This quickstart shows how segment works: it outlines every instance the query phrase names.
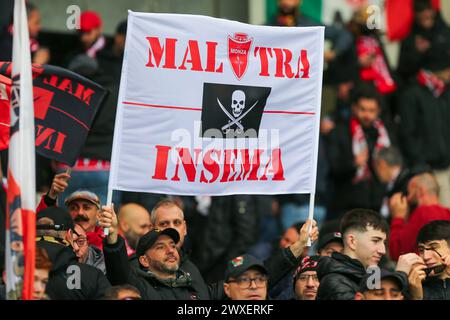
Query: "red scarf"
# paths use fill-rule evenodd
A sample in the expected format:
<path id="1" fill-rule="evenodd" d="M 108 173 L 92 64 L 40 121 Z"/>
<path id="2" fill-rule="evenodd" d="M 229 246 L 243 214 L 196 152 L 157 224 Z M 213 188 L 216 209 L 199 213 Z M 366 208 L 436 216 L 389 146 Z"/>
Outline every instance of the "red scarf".
<path id="1" fill-rule="evenodd" d="M 352 117 L 350 121 L 350 125 L 352 138 L 352 147 L 353 155 L 356 156 L 366 149 L 368 149 L 368 147 L 364 133 L 362 127 L 359 122 L 356 118 Z M 378 136 L 373 153 L 385 147 L 389 147 L 391 143 L 388 134 L 382 120 L 376 119 L 372 126 L 378 130 Z M 354 178 L 353 179 L 353 184 L 355 184 L 363 181 L 370 180 L 371 174 L 367 163 L 363 166 L 358 167 Z"/>
<path id="2" fill-rule="evenodd" d="M 103 240 L 105 237 L 103 231 L 103 229 L 98 226 L 96 226 L 93 232 L 88 232 L 86 233 L 89 246 L 90 245 L 92 245 L 102 250 L 103 246 Z"/>
<path id="3" fill-rule="evenodd" d="M 361 36 L 357 39 L 356 43 L 358 58 L 367 55 L 375 55 L 375 59 L 371 66 L 364 68 L 360 68 L 360 78 L 365 81 L 373 81 L 379 93 L 384 94 L 388 94 L 396 90 L 397 87 L 396 84 L 392 78 L 387 64 L 384 58 L 381 47 L 377 40 L 375 38 L 367 36 Z"/>
<path id="4" fill-rule="evenodd" d="M 426 70 L 421 69 L 417 75 L 417 79 L 420 85 L 428 88 L 433 94 L 436 98 L 440 97 L 445 90 L 446 89 L 446 85 L 444 81 L 440 79 L 435 75 L 431 72 Z"/>

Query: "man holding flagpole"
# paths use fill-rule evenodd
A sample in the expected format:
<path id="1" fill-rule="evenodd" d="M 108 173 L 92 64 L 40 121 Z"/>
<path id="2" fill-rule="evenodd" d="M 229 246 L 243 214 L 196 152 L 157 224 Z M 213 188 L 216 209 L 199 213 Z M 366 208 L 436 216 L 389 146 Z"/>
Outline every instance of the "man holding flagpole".
<path id="1" fill-rule="evenodd" d="M 7 281 L 6 282 L 7 298 L 28 300 L 32 298 L 35 255 L 35 182 L 35 144 L 32 75 L 29 39 L 25 0 L 16 0 L 14 8 L 13 53 L 13 68 L 12 77 L 13 81 L 11 95 L 11 120 L 8 170 L 7 218 L 6 225 L 6 259 L 5 264 Z"/>

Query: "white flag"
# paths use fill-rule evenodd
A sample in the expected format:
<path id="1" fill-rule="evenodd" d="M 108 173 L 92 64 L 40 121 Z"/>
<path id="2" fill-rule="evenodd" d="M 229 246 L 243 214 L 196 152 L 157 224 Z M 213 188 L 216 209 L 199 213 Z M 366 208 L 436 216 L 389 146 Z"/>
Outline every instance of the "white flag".
<path id="1" fill-rule="evenodd" d="M 110 177 L 110 189 L 188 195 L 311 193 L 315 191 L 323 63 L 324 27 L 285 28 L 250 25 L 233 21 L 191 15 L 136 13 L 130 11 L 116 121 Z"/>
<path id="2" fill-rule="evenodd" d="M 14 8 L 12 75 L 13 83 L 11 93 L 11 114 L 8 174 L 6 249 L 6 260 L 5 264 L 7 277 L 6 292 L 8 299 L 31 299 L 34 279 L 35 249 L 35 209 L 36 205 L 35 186 L 35 136 L 33 98 L 32 75 L 28 26 L 25 4 L 25 0 L 16 0 Z"/>

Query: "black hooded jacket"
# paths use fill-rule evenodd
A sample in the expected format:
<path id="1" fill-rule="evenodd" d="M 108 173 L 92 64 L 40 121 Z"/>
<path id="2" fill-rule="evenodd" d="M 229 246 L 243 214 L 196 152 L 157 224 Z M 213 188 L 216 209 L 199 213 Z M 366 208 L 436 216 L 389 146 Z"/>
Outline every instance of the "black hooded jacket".
<path id="1" fill-rule="evenodd" d="M 99 299 L 104 296 L 105 291 L 111 286 L 104 274 L 97 268 L 78 262 L 76 255 L 72 251 L 71 247 L 67 247 L 60 243 L 42 240 L 36 242 L 36 246 L 45 249 L 53 265 L 49 275 L 49 281 L 46 288 L 46 292 L 51 300 L 92 300 Z M 78 289 L 76 277 L 79 269 L 79 276 L 80 274 L 79 287 Z"/>

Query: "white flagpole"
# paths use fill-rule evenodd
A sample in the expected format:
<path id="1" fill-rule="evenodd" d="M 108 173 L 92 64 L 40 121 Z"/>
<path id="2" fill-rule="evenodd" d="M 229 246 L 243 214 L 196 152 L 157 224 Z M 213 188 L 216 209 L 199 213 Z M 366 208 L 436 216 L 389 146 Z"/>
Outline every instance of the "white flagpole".
<path id="1" fill-rule="evenodd" d="M 313 221 L 314 213 L 315 194 L 316 193 L 311 193 L 310 195 L 309 210 L 308 219 L 312 221 Z M 312 243 L 311 242 L 311 238 L 308 236 L 307 244 L 306 245 L 307 247 L 311 247 Z M 312 229 L 312 223 L 311 223 L 308 230 L 308 235 L 309 235 Z"/>
<path id="2" fill-rule="evenodd" d="M 113 189 L 109 187 L 108 188 L 107 199 L 106 203 L 109 207 L 110 206 L 112 205 L 112 201 Z M 104 235 L 107 236 L 109 235 L 109 230 L 108 228 L 104 228 L 103 231 Z"/>
<path id="3" fill-rule="evenodd" d="M 22 299 L 27 300 L 31 299 L 33 291 L 33 284 L 35 256 L 35 210 L 36 206 L 35 187 L 35 136 L 32 73 L 30 48 L 26 9 L 24 0 L 15 0 L 14 9 L 12 72 L 11 76 L 13 80 L 11 95 L 11 116 L 8 173 L 8 199 L 7 225 L 11 228 L 6 230 L 6 289 L 8 299 Z M 24 249 L 18 251 L 11 248 L 11 240 L 22 242 Z M 17 272 L 14 263 L 24 270 Z M 21 254 L 25 259 L 24 263 L 20 261 Z"/>

